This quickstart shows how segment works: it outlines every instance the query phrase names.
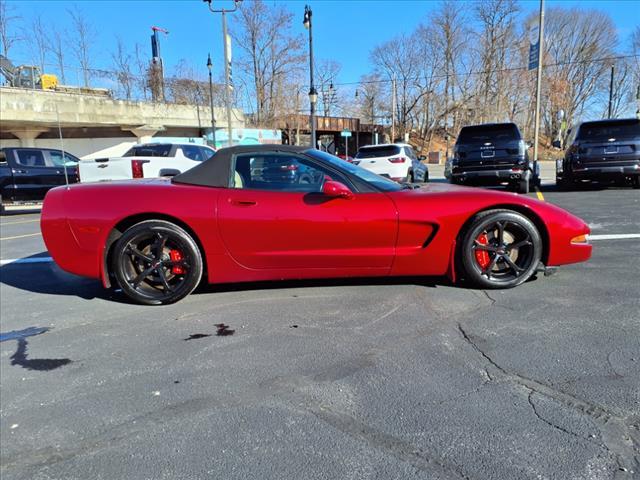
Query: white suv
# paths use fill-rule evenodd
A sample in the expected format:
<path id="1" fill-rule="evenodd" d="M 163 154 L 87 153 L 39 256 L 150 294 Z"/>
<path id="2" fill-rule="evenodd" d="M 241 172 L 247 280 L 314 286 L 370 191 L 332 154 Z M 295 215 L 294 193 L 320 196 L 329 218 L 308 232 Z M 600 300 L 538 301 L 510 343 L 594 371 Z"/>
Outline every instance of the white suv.
<path id="1" fill-rule="evenodd" d="M 353 163 L 376 174 L 390 178 L 395 181 L 400 182 L 427 182 L 429 178 L 428 166 L 422 163 L 425 157 L 417 157 L 412 147 L 406 144 L 381 144 L 361 147 L 354 158 Z"/>

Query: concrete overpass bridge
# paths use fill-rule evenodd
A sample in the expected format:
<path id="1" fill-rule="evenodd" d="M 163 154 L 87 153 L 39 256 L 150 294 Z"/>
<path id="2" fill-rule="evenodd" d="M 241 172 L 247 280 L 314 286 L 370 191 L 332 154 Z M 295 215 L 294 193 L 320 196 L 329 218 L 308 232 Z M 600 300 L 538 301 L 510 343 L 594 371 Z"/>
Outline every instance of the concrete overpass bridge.
<path id="1" fill-rule="evenodd" d="M 200 106 L 115 100 L 106 96 L 5 87 L 0 87 L 0 147 L 16 146 L 60 148 L 58 125 L 59 118 L 65 149 L 77 156 L 89 158 L 96 156 L 120 155 L 133 144 L 156 140 L 160 142 L 163 138 L 200 138 L 210 126 L 211 113 L 209 108 Z M 215 107 L 216 128 L 227 128 L 226 109 Z M 232 128 L 243 128 L 245 122 L 242 110 L 232 109 Z"/>

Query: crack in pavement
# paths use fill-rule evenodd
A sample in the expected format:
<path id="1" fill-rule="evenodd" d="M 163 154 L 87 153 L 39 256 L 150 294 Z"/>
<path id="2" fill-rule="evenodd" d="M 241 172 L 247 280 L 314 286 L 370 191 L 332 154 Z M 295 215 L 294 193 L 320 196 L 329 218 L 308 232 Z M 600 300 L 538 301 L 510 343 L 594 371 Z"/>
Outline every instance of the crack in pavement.
<path id="1" fill-rule="evenodd" d="M 469 480 L 471 479 L 458 469 L 444 463 L 422 449 L 417 448 L 410 443 L 394 436 L 380 431 L 362 422 L 347 414 L 336 412 L 323 405 L 307 405 L 307 410 L 319 419 L 353 438 L 360 440 L 376 449 L 385 451 L 401 461 L 408 463 L 418 470 L 433 474 L 434 470 L 448 478 L 454 475 L 456 479 Z"/>
<path id="2" fill-rule="evenodd" d="M 529 396 L 534 392 L 566 406 L 595 420 L 599 427 L 604 447 L 615 456 L 618 468 L 614 474 L 613 479 L 629 479 L 632 474 L 640 472 L 640 451 L 631 432 L 633 425 L 627 424 L 627 419 L 619 416 L 603 407 L 578 398 L 537 381 L 518 374 L 509 372 L 495 361 L 485 352 L 477 344 L 465 330 L 459 322 L 458 329 L 463 339 L 493 367 L 497 370 L 504 380 L 520 386 L 530 391 Z M 553 425 L 552 426 L 568 434 L 575 436 L 575 434 Z M 548 423 L 538 415 L 532 404 L 534 412 L 538 418 Z"/>

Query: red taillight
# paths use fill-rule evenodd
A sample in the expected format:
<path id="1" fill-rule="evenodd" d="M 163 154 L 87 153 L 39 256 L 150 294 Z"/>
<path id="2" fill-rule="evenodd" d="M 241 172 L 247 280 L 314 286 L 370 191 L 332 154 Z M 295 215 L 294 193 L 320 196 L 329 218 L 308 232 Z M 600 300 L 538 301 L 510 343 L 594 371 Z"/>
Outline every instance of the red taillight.
<path id="1" fill-rule="evenodd" d="M 396 157 L 392 158 L 387 159 L 392 163 L 396 164 L 400 163 L 404 163 L 406 160 L 406 158 L 404 157 Z"/>
<path id="2" fill-rule="evenodd" d="M 149 163 L 149 160 L 137 160 L 135 159 L 131 161 L 132 169 L 132 178 L 142 178 L 144 177 L 143 168 L 143 164 L 148 163 Z"/>

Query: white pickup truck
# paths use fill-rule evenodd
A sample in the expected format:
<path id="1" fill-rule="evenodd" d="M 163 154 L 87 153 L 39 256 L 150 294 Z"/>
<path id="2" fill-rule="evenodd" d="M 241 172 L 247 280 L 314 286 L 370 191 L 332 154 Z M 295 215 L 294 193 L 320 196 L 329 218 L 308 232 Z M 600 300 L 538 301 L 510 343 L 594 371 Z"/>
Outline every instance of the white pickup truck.
<path id="1" fill-rule="evenodd" d="M 210 158 L 216 152 L 212 147 L 190 143 L 181 144 L 173 143 L 150 143 L 137 145 L 129 149 L 122 157 L 102 158 L 87 160 L 81 160 L 78 164 L 78 171 L 79 181 L 83 183 L 126 179 L 171 176 L 185 171 Z"/>

